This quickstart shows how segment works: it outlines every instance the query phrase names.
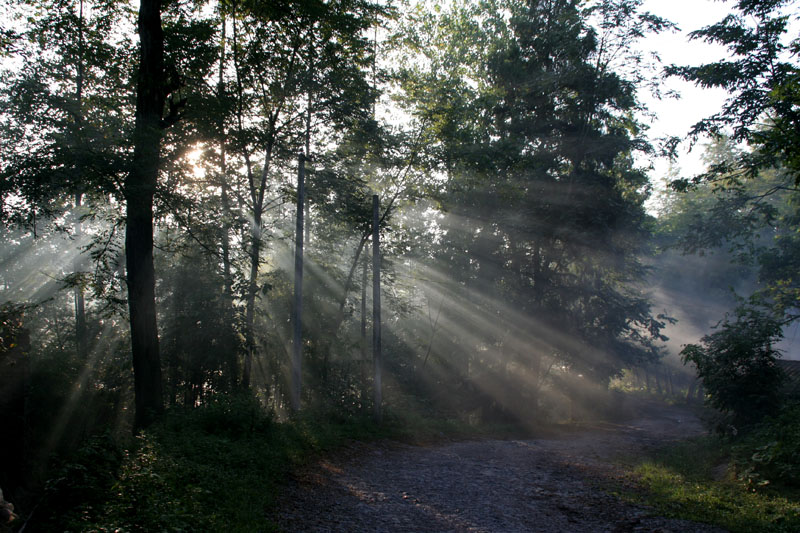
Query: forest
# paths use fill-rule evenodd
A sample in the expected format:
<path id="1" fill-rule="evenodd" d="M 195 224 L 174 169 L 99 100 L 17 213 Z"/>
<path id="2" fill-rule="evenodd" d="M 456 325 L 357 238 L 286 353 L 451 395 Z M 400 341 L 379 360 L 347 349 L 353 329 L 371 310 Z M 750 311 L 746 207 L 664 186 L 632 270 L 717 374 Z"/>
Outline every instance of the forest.
<path id="1" fill-rule="evenodd" d="M 0 24 L 0 197 L 0 531 L 269 531 L 282 481 L 311 458 L 354 440 L 464 438 L 528 433 L 577 421 L 613 420 L 639 401 L 686 405 L 703 412 L 713 437 L 732 453 L 732 483 L 747 493 L 778 490 L 793 514 L 779 527 L 799 527 L 800 382 L 785 363 L 800 356 L 792 344 L 800 311 L 800 49 L 794 0 L 731 0 L 717 3 L 718 21 L 688 35 L 726 51 L 717 61 L 695 65 L 667 64 L 645 46 L 650 36 L 677 33 L 677 24 L 647 11 L 642 0 L 3 0 Z M 652 137 L 653 101 L 678 97 L 665 88 L 671 78 L 726 92 L 724 105 L 675 137 Z M 702 173 L 681 172 L 677 156 L 689 148 L 704 155 Z M 657 175 L 654 160 L 672 160 L 669 173 Z"/>

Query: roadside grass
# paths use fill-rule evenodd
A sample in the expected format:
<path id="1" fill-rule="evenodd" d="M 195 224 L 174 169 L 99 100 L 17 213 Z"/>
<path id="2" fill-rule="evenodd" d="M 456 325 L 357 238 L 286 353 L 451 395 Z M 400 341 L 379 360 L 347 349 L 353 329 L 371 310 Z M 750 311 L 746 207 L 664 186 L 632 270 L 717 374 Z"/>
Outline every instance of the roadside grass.
<path id="1" fill-rule="evenodd" d="M 279 423 L 263 412 L 257 401 L 250 396 L 222 397 L 194 410 L 175 409 L 168 411 L 162 421 L 122 445 L 109 438 L 93 439 L 75 456 L 64 462 L 50 484 L 42 504 L 26 529 L 31 531 L 134 532 L 163 531 L 177 532 L 202 531 L 249 532 L 275 531 L 276 527 L 271 521 L 282 485 L 293 470 L 352 441 L 370 441 L 388 439 L 424 444 L 443 440 L 519 434 L 519 428 L 496 425 L 474 426 L 453 418 L 434 418 L 419 414 L 386 412 L 383 425 L 375 424 L 370 416 L 307 412 L 289 421 Z"/>
<path id="2" fill-rule="evenodd" d="M 732 472 L 726 469 L 733 452 L 731 445 L 718 437 L 703 437 L 667 446 L 641 462 L 633 471 L 642 490 L 636 492 L 631 498 L 654 507 L 659 513 L 668 516 L 712 524 L 736 533 L 787 533 L 800 531 L 800 491 L 783 487 L 760 488 L 756 490 L 737 480 Z"/>

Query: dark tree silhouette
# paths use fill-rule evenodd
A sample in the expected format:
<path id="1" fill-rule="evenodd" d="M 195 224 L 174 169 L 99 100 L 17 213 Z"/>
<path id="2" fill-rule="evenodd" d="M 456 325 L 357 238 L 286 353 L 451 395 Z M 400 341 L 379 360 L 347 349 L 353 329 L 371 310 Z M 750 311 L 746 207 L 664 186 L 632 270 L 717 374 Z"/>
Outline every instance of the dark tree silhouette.
<path id="1" fill-rule="evenodd" d="M 155 274 L 153 262 L 153 199 L 159 172 L 159 154 L 162 137 L 162 114 L 165 102 L 164 37 L 161 22 L 161 0 L 141 0 L 137 29 L 140 37 L 140 54 L 136 102 L 136 121 L 134 135 L 134 149 L 129 173 L 125 182 L 125 197 L 127 204 L 126 247 L 126 263 L 135 395 L 135 426 L 140 429 L 150 424 L 163 410 L 161 371 L 155 302 Z"/>

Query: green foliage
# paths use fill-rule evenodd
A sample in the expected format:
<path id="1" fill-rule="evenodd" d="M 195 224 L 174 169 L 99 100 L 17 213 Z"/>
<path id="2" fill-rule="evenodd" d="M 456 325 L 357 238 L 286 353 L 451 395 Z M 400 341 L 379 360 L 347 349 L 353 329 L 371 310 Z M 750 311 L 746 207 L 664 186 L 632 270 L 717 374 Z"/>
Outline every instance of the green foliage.
<path id="1" fill-rule="evenodd" d="M 43 499 L 39 504 L 42 510 L 33 515 L 33 526 L 38 531 L 59 530 L 66 525 L 77 530 L 86 530 L 92 517 L 96 515 L 114 488 L 123 458 L 123 453 L 109 433 L 89 438 L 76 450 L 60 459 L 46 482 Z"/>
<path id="2" fill-rule="evenodd" d="M 774 362 L 779 355 L 773 348 L 781 339 L 783 328 L 797 319 L 798 290 L 796 273 L 800 258 L 797 229 L 798 213 L 797 191 L 791 184 L 791 175 L 784 170 L 761 170 L 753 179 L 744 180 L 732 175 L 729 183 L 700 183 L 690 191 L 673 197 L 660 218 L 660 243 L 669 250 L 660 260 L 670 278 L 661 281 L 664 286 L 692 298 L 695 292 L 704 291 L 704 306 L 692 318 L 705 328 L 709 318 L 706 311 L 710 302 L 722 308 L 737 306 L 732 317 L 727 318 L 717 327 L 717 331 L 705 336 L 699 345 L 688 345 L 683 352 L 684 361 L 695 363 L 708 392 L 710 404 L 722 411 L 723 417 L 718 429 L 729 432 L 731 424 L 740 430 L 774 411 L 781 399 L 779 391 L 780 373 Z M 734 162 L 740 154 L 728 139 L 719 139 L 707 148 L 708 163 Z M 693 258 L 682 257 L 679 265 L 669 265 L 678 258 L 670 247 L 701 254 Z M 700 271 L 697 275 L 686 276 L 688 269 Z"/>
<path id="3" fill-rule="evenodd" d="M 32 11 L 18 6 L 9 15 L 15 19 L 21 38 L 15 43 L 12 66 L 3 66 L 3 80 L 0 95 L 6 114 L 0 133 L 8 149 L 4 151 L 0 168 L 0 196 L 17 196 L 25 202 L 4 203 L 0 216 L 4 221 L 36 229 L 37 224 L 54 222 L 43 217 L 61 215 L 71 196 L 77 194 L 113 194 L 116 190 L 116 180 L 124 169 L 124 154 L 132 116 L 132 99 L 127 98 L 134 48 L 116 31 L 126 16 L 127 2 L 94 2 L 91 9 L 79 10 L 70 2 L 32 0 L 24 2 Z"/>
<path id="4" fill-rule="evenodd" d="M 798 264 L 797 225 L 797 188 L 800 183 L 797 134 L 798 40 L 788 40 L 789 12 L 797 3 L 790 0 L 740 0 L 726 17 L 717 23 L 692 33 L 691 37 L 727 47 L 730 56 L 719 61 L 695 67 L 668 67 L 667 72 L 706 87 L 721 87 L 731 94 L 720 112 L 697 123 L 690 132 L 694 139 L 708 133 L 716 140 L 710 151 L 708 171 L 697 177 L 673 181 L 673 189 L 684 191 L 691 190 L 690 201 L 699 205 L 685 210 L 677 219 L 685 224 L 682 244 L 688 251 L 702 251 L 726 245 L 739 261 L 757 267 L 760 286 L 752 293 L 748 305 L 765 309 L 759 325 L 740 317 L 733 323 L 726 322 L 721 331 L 704 338 L 705 348 L 690 345 L 684 353 L 687 360 L 703 361 L 716 394 L 710 400 L 742 423 L 751 423 L 761 414 L 770 411 L 775 401 L 773 388 L 760 393 L 741 385 L 741 374 L 753 375 L 755 387 L 773 385 L 777 378 L 769 360 L 774 358 L 769 347 L 772 340 L 780 338 L 780 327 L 797 319 L 798 290 L 796 273 Z M 748 394 L 748 399 L 743 401 L 722 393 L 719 387 Z M 749 150 L 736 150 L 733 144 L 747 142 Z M 716 364 L 712 361 L 717 356 L 730 360 Z M 757 336 L 750 341 L 740 338 L 750 333 Z M 727 378 L 713 369 L 727 369 Z"/>
<path id="5" fill-rule="evenodd" d="M 684 362 L 694 363 L 707 391 L 709 403 L 726 417 L 718 427 L 721 432 L 736 432 L 761 420 L 764 416 L 775 412 L 780 402 L 780 386 L 782 375 L 775 361 L 778 354 L 772 347 L 782 336 L 782 323 L 767 313 L 751 307 L 739 307 L 734 321 L 726 320 L 720 325 L 718 331 L 705 336 L 702 340 L 702 345 L 688 344 L 681 352 Z"/>
<path id="6" fill-rule="evenodd" d="M 694 67 L 672 66 L 667 69 L 667 74 L 676 75 L 705 87 L 718 87 L 726 89 L 731 95 L 720 112 L 697 123 L 692 129 L 691 136 L 708 133 L 716 135 L 730 131 L 735 141 L 746 141 L 756 147 L 755 151 L 743 154 L 734 161 L 715 164 L 704 174 L 693 179 L 694 183 L 707 179 L 724 179 L 734 171 L 735 175 L 755 176 L 762 169 L 782 165 L 792 174 L 795 185 L 800 184 L 800 169 L 797 165 L 797 137 L 798 115 L 796 111 L 798 68 L 798 41 L 787 42 L 786 35 L 790 18 L 786 13 L 797 4 L 791 0 L 740 0 L 733 2 L 735 9 L 719 22 L 691 33 L 692 38 L 718 44 L 728 49 L 729 57 L 719 61 Z M 764 116 L 770 117 L 769 125 L 763 126 Z M 684 187 L 689 180 L 681 180 Z"/>
<path id="7" fill-rule="evenodd" d="M 435 196 L 441 211 L 437 244 L 421 261 L 435 279 L 429 290 L 444 300 L 441 323 L 450 331 L 436 331 L 429 364 L 443 377 L 430 388 L 452 387 L 448 393 L 471 397 L 472 403 L 518 405 L 527 416 L 550 365 L 563 366 L 602 384 L 627 365 L 655 358 L 663 321 L 653 314 L 640 286 L 645 270 L 639 259 L 647 254 L 648 231 L 643 203 L 647 193 L 646 174 L 634 165 L 633 153 L 650 150 L 634 117 L 640 108 L 631 72 L 616 68 L 611 48 L 626 52 L 642 34 L 669 28 L 668 24 L 643 12 L 640 1 L 597 2 L 585 13 L 580 2 L 459 3 L 427 13 L 422 8 L 409 16 L 408 42 L 421 58 L 402 72 L 403 103 L 423 127 L 430 167 L 445 177 Z M 409 326 L 408 339 L 431 336 L 430 327 Z M 490 383 L 503 383 L 493 399 L 480 391 Z M 600 29 L 591 26 L 589 19 L 604 21 Z"/>
<path id="8" fill-rule="evenodd" d="M 181 416 L 179 411 L 167 418 L 164 424 L 174 430 L 184 426 L 196 425 L 196 429 L 209 435 L 234 437 L 251 435 L 255 433 L 267 433 L 272 423 L 272 418 L 264 414 L 263 407 L 257 398 L 247 390 L 225 394 L 219 393 L 208 399 L 189 415 Z"/>
<path id="9" fill-rule="evenodd" d="M 93 490 L 92 494 L 77 492 L 74 508 L 61 515 L 57 509 L 46 518 L 60 530 L 179 531 L 261 531 L 266 523 L 266 513 L 275 496 L 275 485 L 289 466 L 288 452 L 299 445 L 295 440 L 283 442 L 279 431 L 274 431 L 270 418 L 255 403 L 253 397 L 242 395 L 210 402 L 207 406 L 193 410 L 180 408 L 169 411 L 164 420 L 130 442 L 124 452 L 118 444 L 101 453 L 120 458 L 114 463 L 95 460 L 100 451 L 77 457 L 65 467 L 64 473 L 80 473 L 79 477 L 58 475 L 52 482 L 52 499 L 69 498 L 72 491 L 83 488 L 83 479 L 89 480 L 85 488 Z"/>
<path id="10" fill-rule="evenodd" d="M 795 403 L 784 406 L 775 416 L 768 417 L 755 426 L 744 438 L 734 444 L 733 452 L 738 478 L 754 489 L 769 486 L 776 486 L 800 488 L 800 405 Z"/>
<path id="11" fill-rule="evenodd" d="M 0 307 L 0 356 L 5 357 L 7 353 L 19 345 L 19 341 L 18 337 L 23 330 L 23 318 L 26 306 L 5 302 Z M 0 358 L 0 363 L 4 360 Z M 25 350 L 29 349 L 26 346 Z"/>
<path id="12" fill-rule="evenodd" d="M 232 392 L 236 388 L 240 375 L 238 359 L 242 351 L 241 340 L 238 334 L 235 310 L 226 289 L 224 277 L 211 257 L 192 248 L 180 240 L 173 245 L 183 245 L 172 257 L 162 257 L 158 265 L 163 277 L 162 304 L 159 308 L 161 319 L 161 353 L 165 363 L 166 395 L 171 406 L 177 403 L 193 406 L 204 400 L 205 395 L 217 393 Z"/>
<path id="13" fill-rule="evenodd" d="M 744 485 L 728 477 L 720 478 L 720 468 L 724 468 L 729 458 L 730 445 L 716 437 L 706 437 L 665 447 L 651 459 L 641 463 L 634 471 L 645 490 L 635 495 L 635 499 L 653 506 L 661 513 L 667 516 L 709 523 L 726 529 L 734 533 L 790 533 L 800 529 L 799 494 L 795 492 L 754 492 Z"/>

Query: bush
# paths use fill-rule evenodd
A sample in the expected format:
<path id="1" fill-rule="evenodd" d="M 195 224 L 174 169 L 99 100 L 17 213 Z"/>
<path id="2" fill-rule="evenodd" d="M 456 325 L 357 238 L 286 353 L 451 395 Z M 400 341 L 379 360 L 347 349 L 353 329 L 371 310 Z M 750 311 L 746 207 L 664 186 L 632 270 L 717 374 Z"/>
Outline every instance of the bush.
<path id="1" fill-rule="evenodd" d="M 793 487 L 800 487 L 800 404 L 796 403 L 783 408 L 776 416 L 767 418 L 758 425 L 733 448 L 738 478 L 754 488 L 775 484 Z"/>
<path id="2" fill-rule="evenodd" d="M 40 510 L 34 514 L 31 527 L 34 531 L 85 530 L 86 520 L 100 509 L 114 486 L 123 457 L 123 451 L 109 433 L 88 438 L 77 450 L 61 460 L 55 465 L 51 477 L 47 480 L 42 500 L 38 506 Z"/>
<path id="3" fill-rule="evenodd" d="M 193 419 L 205 433 L 216 435 L 224 435 L 232 437 L 252 434 L 255 431 L 266 431 L 272 423 L 272 417 L 265 412 L 259 400 L 250 392 L 244 391 L 236 394 L 217 394 L 208 401 L 200 406 L 194 414 Z"/>
<path id="4" fill-rule="evenodd" d="M 778 352 L 771 347 L 782 337 L 780 321 L 766 313 L 750 307 L 743 306 L 737 309 L 735 321 L 725 321 L 718 331 L 704 337 L 701 345 L 688 345 L 681 352 L 684 362 L 692 361 L 695 365 L 708 394 L 708 403 L 724 415 L 722 424 L 717 428 L 720 432 L 733 434 L 760 421 L 766 416 L 776 413 L 781 401 L 780 388 L 783 374 L 776 364 Z"/>

